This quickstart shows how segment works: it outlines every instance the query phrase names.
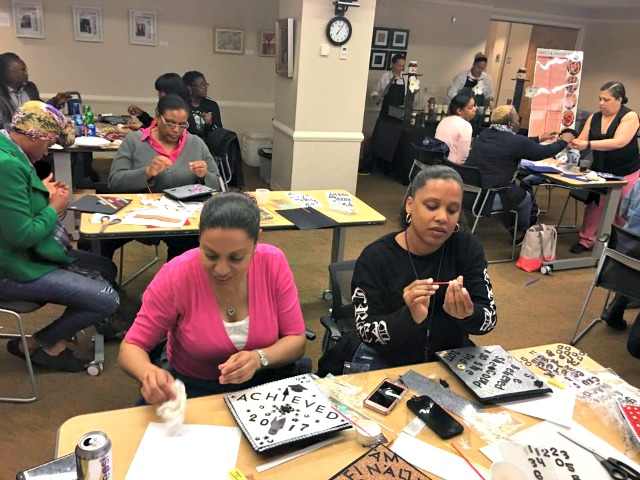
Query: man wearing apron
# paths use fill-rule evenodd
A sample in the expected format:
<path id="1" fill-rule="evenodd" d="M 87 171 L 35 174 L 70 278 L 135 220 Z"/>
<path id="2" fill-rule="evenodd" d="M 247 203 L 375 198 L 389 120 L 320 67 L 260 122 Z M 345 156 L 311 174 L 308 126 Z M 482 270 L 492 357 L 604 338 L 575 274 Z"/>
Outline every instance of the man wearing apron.
<path id="1" fill-rule="evenodd" d="M 490 104 L 493 100 L 493 87 L 491 78 L 485 71 L 487 64 L 487 57 L 481 53 L 476 53 L 471 70 L 464 71 L 455 76 L 450 85 L 447 92 L 448 99 L 449 103 L 453 97 L 464 90 L 475 99 L 477 110 L 476 116 L 471 122 L 475 131 L 482 122 L 484 114 L 484 108 Z"/>
<path id="2" fill-rule="evenodd" d="M 372 135 L 369 152 L 360 164 L 359 173 L 364 174 L 369 173 L 375 164 L 381 159 L 389 163 L 393 161 L 394 155 L 403 130 L 403 119 L 389 116 L 389 106 L 399 107 L 404 104 L 406 89 L 405 79 L 402 74 L 405 66 L 405 57 L 401 54 L 397 54 L 392 57 L 391 70 L 385 72 L 378 83 L 376 91 L 372 92 L 371 96 L 379 105 L 382 100 L 381 110 Z"/>

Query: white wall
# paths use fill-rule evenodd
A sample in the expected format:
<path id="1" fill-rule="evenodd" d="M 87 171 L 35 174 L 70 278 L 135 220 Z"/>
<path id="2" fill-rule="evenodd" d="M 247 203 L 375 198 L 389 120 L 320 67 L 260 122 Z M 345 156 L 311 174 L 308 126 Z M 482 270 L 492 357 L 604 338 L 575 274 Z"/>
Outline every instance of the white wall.
<path id="1" fill-rule="evenodd" d="M 499 92 L 496 105 L 501 105 L 506 104 L 508 99 L 513 99 L 515 83 L 512 79 L 515 79 L 518 69 L 526 66 L 526 61 L 531 37 L 532 25 L 513 23 L 511 26 L 503 66 Z"/>
<path id="2" fill-rule="evenodd" d="M 628 107 L 640 113 L 640 62 L 638 58 L 638 33 L 640 29 L 640 20 L 626 22 L 616 21 L 591 23 L 587 28 L 583 46 L 585 52 L 584 69 L 582 75 L 582 84 L 580 92 L 579 109 L 596 111 L 599 88 L 608 81 L 621 81 L 625 86 L 629 100 Z"/>
<path id="3" fill-rule="evenodd" d="M 0 27 L 0 51 L 13 51 L 23 58 L 28 65 L 30 76 L 42 93 L 54 93 L 63 90 L 78 90 L 97 112 L 125 113 L 127 104 L 137 103 L 152 112 L 157 101 L 153 84 L 160 74 L 168 72 L 183 74 L 188 70 L 202 70 L 211 85 L 209 95 L 219 101 L 225 126 L 240 133 L 246 128 L 268 128 L 273 114 L 275 79 L 274 58 L 257 56 L 259 35 L 262 30 L 273 31 L 278 9 L 278 0 L 192 0 L 170 1 L 137 0 L 133 2 L 122 0 L 92 0 L 84 2 L 76 0 L 43 1 L 46 39 L 15 38 L 13 27 Z M 73 4 L 102 7 L 103 43 L 76 42 L 73 37 L 72 8 Z M 164 47 L 129 45 L 129 8 L 155 11 L 158 19 L 158 39 L 169 44 Z M 213 49 L 214 27 L 245 29 L 245 50 L 253 50 L 253 55 L 214 54 Z M 0 13 L 12 12 L 11 0 L 0 0 Z"/>

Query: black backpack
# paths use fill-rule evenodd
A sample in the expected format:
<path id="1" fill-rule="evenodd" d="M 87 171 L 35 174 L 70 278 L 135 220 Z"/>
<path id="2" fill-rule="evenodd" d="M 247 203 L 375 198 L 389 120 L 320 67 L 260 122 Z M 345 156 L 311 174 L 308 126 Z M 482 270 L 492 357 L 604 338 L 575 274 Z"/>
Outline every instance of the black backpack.
<path id="1" fill-rule="evenodd" d="M 244 185 L 244 181 L 242 167 L 242 158 L 240 145 L 236 133 L 232 131 L 222 128 L 216 128 L 207 135 L 205 142 L 211 153 L 216 160 L 222 177 L 228 187 L 234 187 L 238 189 L 243 189 Z"/>

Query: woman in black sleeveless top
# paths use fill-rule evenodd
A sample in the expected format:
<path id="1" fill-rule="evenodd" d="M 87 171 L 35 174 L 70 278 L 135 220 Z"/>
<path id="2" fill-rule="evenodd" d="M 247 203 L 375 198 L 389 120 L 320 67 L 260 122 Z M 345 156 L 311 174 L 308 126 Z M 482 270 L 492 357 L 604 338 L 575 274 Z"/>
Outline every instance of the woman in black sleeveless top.
<path id="1" fill-rule="evenodd" d="M 638 179 L 640 168 L 640 161 L 637 136 L 640 125 L 638 114 L 626 107 L 627 99 L 624 86 L 619 82 L 609 82 L 602 86 L 599 96 L 599 110 L 588 118 L 578 138 L 573 141 L 572 146 L 580 150 L 591 148 L 593 155 L 592 170 L 623 176 L 627 183 L 622 189 L 621 197 L 626 196 Z M 571 248 L 571 253 L 582 253 L 593 248 L 605 203 L 602 198 L 598 201 L 587 203 L 581 229 L 579 233 L 579 242 Z M 614 223 L 623 227 L 625 222 L 617 213 Z"/>

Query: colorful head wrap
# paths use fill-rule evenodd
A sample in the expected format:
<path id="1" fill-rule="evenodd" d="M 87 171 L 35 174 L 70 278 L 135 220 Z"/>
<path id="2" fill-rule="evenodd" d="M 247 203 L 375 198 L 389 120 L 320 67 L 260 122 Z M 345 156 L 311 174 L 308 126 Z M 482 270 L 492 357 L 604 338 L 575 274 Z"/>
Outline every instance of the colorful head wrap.
<path id="1" fill-rule="evenodd" d="M 490 120 L 492 124 L 498 124 L 507 125 L 512 118 L 512 114 L 516 112 L 513 105 L 502 105 L 497 107 L 492 111 L 491 115 Z"/>
<path id="2" fill-rule="evenodd" d="M 73 126 L 67 122 L 63 114 L 53 106 L 39 101 L 29 101 L 20 106 L 12 118 L 12 129 L 31 138 L 53 141 L 64 147 L 72 145 L 74 141 L 75 137 Z"/>

